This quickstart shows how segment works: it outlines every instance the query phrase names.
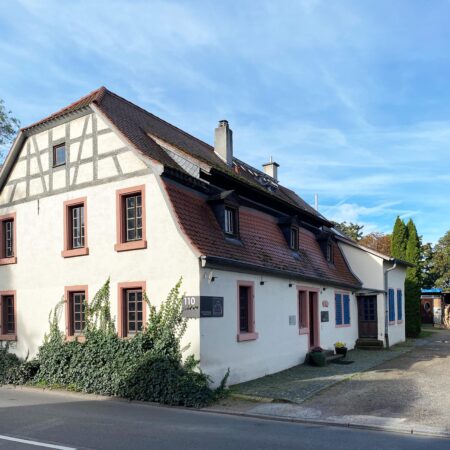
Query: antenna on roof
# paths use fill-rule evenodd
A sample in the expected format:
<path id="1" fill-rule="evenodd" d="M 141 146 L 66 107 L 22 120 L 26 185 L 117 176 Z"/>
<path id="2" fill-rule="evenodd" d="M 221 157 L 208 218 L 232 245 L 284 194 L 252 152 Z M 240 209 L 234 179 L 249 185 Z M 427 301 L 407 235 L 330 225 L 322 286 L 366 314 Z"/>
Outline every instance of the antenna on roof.
<path id="1" fill-rule="evenodd" d="M 315 193 L 314 196 L 314 208 L 317 212 L 319 209 L 319 200 L 318 193 Z"/>

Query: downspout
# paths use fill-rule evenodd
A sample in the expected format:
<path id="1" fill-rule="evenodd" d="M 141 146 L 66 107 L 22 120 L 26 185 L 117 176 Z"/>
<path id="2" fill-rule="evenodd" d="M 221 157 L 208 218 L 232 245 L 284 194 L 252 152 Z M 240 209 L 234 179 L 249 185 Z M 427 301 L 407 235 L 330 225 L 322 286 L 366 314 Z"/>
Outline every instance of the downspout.
<path id="1" fill-rule="evenodd" d="M 385 332 L 386 348 L 388 349 L 390 348 L 389 343 L 389 333 L 388 328 L 389 330 L 388 315 L 389 311 L 388 310 L 388 273 L 391 271 L 396 269 L 397 265 L 397 263 L 395 259 L 394 261 L 394 265 L 390 268 L 385 270 L 384 273 L 384 284 L 385 306 Z"/>

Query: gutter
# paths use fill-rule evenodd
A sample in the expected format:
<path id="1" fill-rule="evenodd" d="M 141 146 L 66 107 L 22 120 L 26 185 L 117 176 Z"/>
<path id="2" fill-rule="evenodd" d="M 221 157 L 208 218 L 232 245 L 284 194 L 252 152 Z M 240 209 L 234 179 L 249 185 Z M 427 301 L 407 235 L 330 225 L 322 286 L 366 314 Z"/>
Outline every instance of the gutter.
<path id="1" fill-rule="evenodd" d="M 386 269 L 384 272 L 384 285 L 385 307 L 385 332 L 386 348 L 388 349 L 390 348 L 389 343 L 389 336 L 388 307 L 388 273 L 391 271 L 395 270 L 397 266 L 397 260 L 394 259 L 394 265 L 390 268 Z"/>
<path id="2" fill-rule="evenodd" d="M 281 269 L 270 268 L 227 258 L 200 255 L 201 268 L 227 269 L 231 267 L 238 270 L 237 271 L 254 272 L 258 274 L 264 273 L 292 280 L 299 280 L 308 281 L 321 284 L 321 285 L 343 287 L 354 291 L 361 289 L 362 285 L 354 285 L 317 277 L 303 275 L 299 273 Z"/>

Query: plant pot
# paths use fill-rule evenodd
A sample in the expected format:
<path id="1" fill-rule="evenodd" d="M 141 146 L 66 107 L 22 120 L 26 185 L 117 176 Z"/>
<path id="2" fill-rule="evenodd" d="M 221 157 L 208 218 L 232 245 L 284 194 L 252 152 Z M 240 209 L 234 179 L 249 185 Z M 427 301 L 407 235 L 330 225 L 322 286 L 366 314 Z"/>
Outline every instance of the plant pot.
<path id="1" fill-rule="evenodd" d="M 325 353 L 321 352 L 310 352 L 309 355 L 309 360 L 312 365 L 322 367 L 326 365 L 326 358 Z"/>
<path id="2" fill-rule="evenodd" d="M 347 354 L 347 350 L 348 351 L 347 347 L 335 347 L 335 350 L 336 354 L 340 354 L 344 356 L 344 358 Z"/>

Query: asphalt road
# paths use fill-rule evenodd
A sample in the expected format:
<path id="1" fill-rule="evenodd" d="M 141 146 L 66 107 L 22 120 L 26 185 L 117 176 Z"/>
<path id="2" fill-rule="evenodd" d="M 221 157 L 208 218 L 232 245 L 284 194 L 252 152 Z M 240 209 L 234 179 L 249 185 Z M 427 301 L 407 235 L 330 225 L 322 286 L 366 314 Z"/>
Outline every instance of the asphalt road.
<path id="1" fill-rule="evenodd" d="M 450 449 L 450 439 L 444 439 L 348 429 L 335 427 L 315 426 L 247 418 L 182 409 L 160 407 L 153 405 L 74 394 L 4 387 L 0 389 L 0 449 L 25 449 L 52 448 L 64 450 L 77 449 L 177 449 L 260 450 L 295 449 L 352 450 L 409 449 Z"/>

